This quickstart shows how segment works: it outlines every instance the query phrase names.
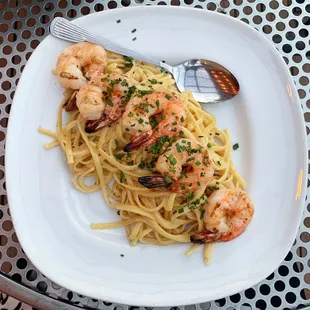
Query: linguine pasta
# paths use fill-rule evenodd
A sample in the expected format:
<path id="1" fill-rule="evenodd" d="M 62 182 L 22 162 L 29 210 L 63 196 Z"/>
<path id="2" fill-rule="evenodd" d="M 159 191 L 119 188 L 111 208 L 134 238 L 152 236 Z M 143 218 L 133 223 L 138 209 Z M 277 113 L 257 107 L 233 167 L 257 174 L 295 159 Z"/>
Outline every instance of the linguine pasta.
<path id="1" fill-rule="evenodd" d="M 182 125 L 181 137 L 187 138 L 197 142 L 207 149 L 214 169 L 214 176 L 211 181 L 194 192 L 190 191 L 186 194 L 179 194 L 168 191 L 151 190 L 140 185 L 137 181 L 139 177 L 151 175 L 156 172 L 155 163 L 159 155 L 156 150 L 142 149 L 128 153 L 122 151 L 123 147 L 129 142 L 130 137 L 122 125 L 121 119 L 93 133 L 85 133 L 85 121 L 77 110 L 69 113 L 63 112 L 63 105 L 73 92 L 67 89 L 64 94 L 64 99 L 58 108 L 56 133 L 40 127 L 40 132 L 49 136 L 55 140 L 43 146 L 47 149 L 60 146 L 65 154 L 68 165 L 73 175 L 72 182 L 79 191 L 86 193 L 101 191 L 108 206 L 119 213 L 120 221 L 112 223 L 103 223 L 104 219 L 91 225 L 91 229 L 108 229 L 125 227 L 127 237 L 131 246 L 139 243 L 149 243 L 157 245 L 169 245 L 175 243 L 189 243 L 191 235 L 204 229 L 203 213 L 208 196 L 215 190 L 223 188 L 245 188 L 245 182 L 236 171 L 231 160 L 232 145 L 228 130 L 222 130 L 216 127 L 216 118 L 201 108 L 199 103 L 194 100 L 190 92 L 186 91 L 179 93 L 175 86 L 175 82 L 171 75 L 154 66 L 140 62 L 134 62 L 132 59 L 108 52 L 108 64 L 107 71 L 121 73 L 139 90 L 147 90 L 161 88 L 165 88 L 175 92 L 185 106 L 186 119 Z M 203 253 L 206 264 L 210 261 L 214 244 L 206 244 Z M 199 246 L 194 244 L 185 254 L 189 255 Z M 64 121 L 63 114 L 68 114 L 68 120 Z M 89 177 L 93 178 L 93 183 L 89 185 Z"/>

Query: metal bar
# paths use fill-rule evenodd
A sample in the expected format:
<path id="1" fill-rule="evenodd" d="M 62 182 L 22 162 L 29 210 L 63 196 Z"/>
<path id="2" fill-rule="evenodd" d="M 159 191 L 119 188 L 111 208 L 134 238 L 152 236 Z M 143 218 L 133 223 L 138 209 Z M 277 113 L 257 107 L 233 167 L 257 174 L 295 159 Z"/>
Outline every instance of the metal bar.
<path id="1" fill-rule="evenodd" d="M 37 292 L 32 289 L 27 287 L 12 280 L 7 276 L 4 273 L 0 272 L 0 291 L 21 301 L 32 306 L 42 310 L 72 310 L 83 309 L 80 307 L 69 304 L 64 301 L 57 300 L 50 297 L 41 293 Z"/>

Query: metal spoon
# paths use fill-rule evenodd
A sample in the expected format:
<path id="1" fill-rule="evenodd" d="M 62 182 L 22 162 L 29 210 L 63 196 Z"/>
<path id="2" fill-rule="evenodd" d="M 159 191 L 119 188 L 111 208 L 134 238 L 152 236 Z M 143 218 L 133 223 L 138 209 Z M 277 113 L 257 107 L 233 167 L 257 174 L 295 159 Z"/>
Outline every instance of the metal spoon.
<path id="1" fill-rule="evenodd" d="M 212 61 L 201 59 L 194 59 L 186 61 L 177 66 L 171 66 L 158 60 L 153 59 L 121 46 L 111 41 L 96 35 L 60 17 L 56 17 L 52 22 L 50 26 L 50 31 L 53 36 L 68 41 L 76 43 L 86 41 L 98 44 L 110 51 L 120 54 L 132 57 L 135 59 L 153 64 L 164 69 L 172 74 L 180 91 L 187 90 L 191 91 L 195 99 L 202 103 L 215 103 L 224 101 L 232 98 L 238 94 L 240 87 L 238 82 L 232 73 L 218 63 Z"/>

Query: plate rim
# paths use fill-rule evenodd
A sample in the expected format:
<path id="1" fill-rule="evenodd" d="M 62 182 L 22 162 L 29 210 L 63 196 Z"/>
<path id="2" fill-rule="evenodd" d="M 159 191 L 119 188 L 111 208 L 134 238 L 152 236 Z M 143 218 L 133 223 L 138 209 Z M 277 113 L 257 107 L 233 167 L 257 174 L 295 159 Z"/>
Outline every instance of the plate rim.
<path id="1" fill-rule="evenodd" d="M 87 296 L 98 299 L 107 300 L 116 303 L 122 303 L 130 305 L 134 304 L 138 306 L 166 306 L 187 305 L 197 303 L 202 303 L 211 300 L 201 295 L 192 299 L 180 290 L 171 291 L 171 296 L 178 295 L 178 299 L 168 297 L 161 292 L 154 294 L 139 294 L 131 292 L 112 289 L 108 287 L 108 283 L 100 285 L 103 292 L 100 296 L 92 294 L 90 290 L 81 286 L 74 287 L 75 285 L 64 277 L 57 278 L 46 269 L 42 268 L 47 265 L 40 264 L 39 256 L 33 255 L 27 245 L 29 242 L 24 237 L 18 221 L 18 207 L 12 207 L 18 204 L 15 197 L 18 193 L 16 184 L 18 181 L 13 172 L 14 159 L 14 151 L 13 137 L 18 136 L 14 130 L 16 117 L 13 116 L 18 114 L 17 102 L 20 95 L 22 85 L 31 65 L 35 62 L 36 56 L 42 48 L 44 41 L 51 37 L 50 33 L 39 45 L 32 54 L 25 67 L 19 81 L 12 104 L 7 132 L 5 156 L 6 160 L 5 168 L 8 203 L 10 210 L 13 224 L 20 243 L 27 256 L 38 270 L 48 277 L 48 278 L 64 287 Z M 177 6 L 161 6 L 154 5 L 150 6 L 138 6 L 102 11 L 82 16 L 73 20 L 74 22 L 89 18 L 94 14 L 100 15 L 105 14 L 113 14 L 120 9 L 128 11 L 128 14 L 132 14 L 132 11 L 143 10 L 162 10 L 173 11 L 182 10 L 190 12 L 200 12 L 207 15 L 217 15 L 218 18 L 229 19 L 231 23 L 241 24 L 262 38 L 271 49 L 276 57 L 281 59 L 283 69 L 292 89 L 292 95 L 299 104 L 298 113 L 297 131 L 300 137 L 302 151 L 303 153 L 303 174 L 302 179 L 301 194 L 297 203 L 299 207 L 298 212 L 299 223 L 300 223 L 305 205 L 307 168 L 307 144 L 305 127 L 305 123 L 299 97 L 294 81 L 284 60 L 276 50 L 275 46 L 260 32 L 236 18 L 219 13 L 215 11 L 203 10 L 197 10 L 197 8 Z M 214 293 L 212 299 L 218 299 L 229 296 L 249 287 L 255 285 L 266 277 L 275 270 L 285 257 L 285 253 L 280 261 L 266 269 L 265 275 L 251 277 L 251 281 L 247 281 L 236 290 L 235 286 L 230 289 L 225 288 L 219 292 Z M 293 243 L 299 228 L 299 224 L 290 235 L 292 237 L 287 242 L 289 250 Z"/>

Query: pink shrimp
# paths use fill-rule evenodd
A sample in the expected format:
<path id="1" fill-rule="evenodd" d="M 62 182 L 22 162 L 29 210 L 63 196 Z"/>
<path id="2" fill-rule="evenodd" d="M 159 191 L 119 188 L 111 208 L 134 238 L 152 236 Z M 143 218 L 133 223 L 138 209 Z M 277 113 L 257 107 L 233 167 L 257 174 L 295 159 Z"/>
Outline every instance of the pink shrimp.
<path id="1" fill-rule="evenodd" d="M 167 189 L 177 193 L 187 193 L 189 190 L 194 191 L 201 187 L 206 186 L 208 182 L 212 179 L 214 172 L 211 161 L 208 155 L 208 151 L 199 144 L 188 139 L 179 139 L 169 147 L 168 151 L 159 156 L 156 165 L 156 170 L 162 175 L 141 177 L 137 180 L 140 184 L 148 188 Z"/>
<path id="2" fill-rule="evenodd" d="M 157 139 L 164 136 L 173 137 L 181 131 L 182 123 L 185 119 L 186 115 L 185 114 L 184 103 L 172 92 L 165 89 L 156 89 L 158 90 L 141 91 L 137 91 L 137 96 L 130 100 L 124 112 L 122 120 L 125 131 L 132 135 L 131 142 L 126 145 L 123 150 L 127 153 L 140 148 L 145 148 L 156 142 Z M 152 128 L 151 116 L 160 115 L 160 119 L 155 128 Z"/>
<path id="3" fill-rule="evenodd" d="M 254 207 L 252 202 L 246 193 L 239 189 L 223 189 L 213 192 L 208 199 L 208 204 L 206 205 L 204 218 L 206 230 L 195 234 L 191 236 L 191 242 L 202 244 L 212 242 L 224 242 L 229 241 L 238 237 L 245 231 L 252 219 L 254 214 Z"/>
<path id="4" fill-rule="evenodd" d="M 96 72 L 100 72 L 103 73 L 107 64 L 107 55 L 105 49 L 99 45 L 87 42 L 84 42 L 72 45 L 64 49 L 57 61 L 56 70 L 58 77 L 60 85 L 65 88 L 74 89 L 80 89 L 87 81 L 90 76 Z"/>
<path id="5" fill-rule="evenodd" d="M 98 73 L 93 75 L 88 83 L 83 86 L 78 92 L 76 96 L 76 104 L 83 117 L 89 121 L 86 124 L 86 132 L 92 132 L 108 125 L 119 119 L 125 111 L 125 107 L 130 98 L 133 91 L 125 77 L 117 73 L 102 74 Z"/>

